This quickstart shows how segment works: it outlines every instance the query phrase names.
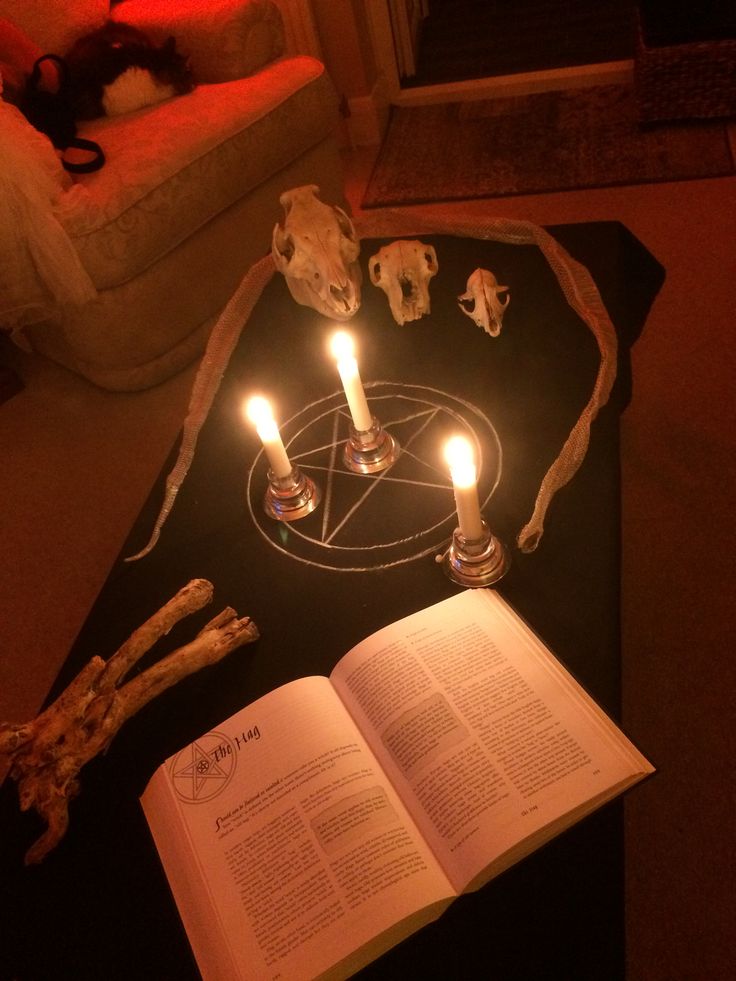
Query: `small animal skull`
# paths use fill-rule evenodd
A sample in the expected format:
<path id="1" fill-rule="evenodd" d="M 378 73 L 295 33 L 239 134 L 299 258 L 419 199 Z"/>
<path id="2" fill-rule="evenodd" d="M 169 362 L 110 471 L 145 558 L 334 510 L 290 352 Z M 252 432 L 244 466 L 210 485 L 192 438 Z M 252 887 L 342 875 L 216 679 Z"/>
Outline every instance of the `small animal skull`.
<path id="1" fill-rule="evenodd" d="M 509 287 L 499 285 L 493 273 L 485 269 L 477 268 L 471 274 L 467 281 L 466 292 L 458 296 L 458 304 L 463 313 L 470 317 L 478 326 L 482 326 L 487 333 L 495 337 L 500 334 L 503 316 L 510 301 Z M 503 303 L 499 298 L 499 293 L 508 293 Z"/>
<path id="2" fill-rule="evenodd" d="M 371 281 L 386 293 L 394 319 L 399 324 L 419 319 L 430 311 L 429 281 L 438 273 L 438 263 L 434 247 L 415 240 L 398 240 L 380 249 L 378 253 L 371 257 L 368 265 Z"/>
<path id="3" fill-rule="evenodd" d="M 321 313 L 335 320 L 345 321 L 351 318 L 360 307 L 362 274 L 357 260 L 360 252 L 360 244 L 351 220 L 341 208 L 323 203 L 319 198 L 319 188 L 315 185 L 306 185 L 282 193 L 280 202 L 285 212 L 284 222 L 275 224 L 272 239 L 272 254 L 277 270 L 284 274 L 292 297 L 300 304 L 313 307 Z"/>

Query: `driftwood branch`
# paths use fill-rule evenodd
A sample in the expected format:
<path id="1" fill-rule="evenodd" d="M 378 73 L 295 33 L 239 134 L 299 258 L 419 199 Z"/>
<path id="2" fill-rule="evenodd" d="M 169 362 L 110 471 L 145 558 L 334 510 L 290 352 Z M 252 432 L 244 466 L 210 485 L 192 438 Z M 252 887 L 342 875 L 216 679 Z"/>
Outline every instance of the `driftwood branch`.
<path id="1" fill-rule="evenodd" d="M 122 681 L 141 657 L 182 618 L 202 608 L 213 599 L 212 583 L 199 579 L 191 582 L 132 634 L 108 661 L 94 656 L 59 697 L 35 719 L 22 725 L 0 724 L 0 772 L 9 766 L 9 774 L 17 783 L 21 810 L 33 808 L 47 823 L 47 830 L 31 847 L 25 857 L 26 864 L 39 863 L 62 838 L 68 826 L 68 803 L 79 791 L 78 773 L 86 763 L 107 747 L 124 722 L 155 697 L 181 679 L 205 666 L 214 664 L 235 649 L 258 638 L 258 630 L 249 617 L 239 618 L 234 610 L 226 608 L 205 626 L 191 642 L 179 648 L 123 685 Z"/>

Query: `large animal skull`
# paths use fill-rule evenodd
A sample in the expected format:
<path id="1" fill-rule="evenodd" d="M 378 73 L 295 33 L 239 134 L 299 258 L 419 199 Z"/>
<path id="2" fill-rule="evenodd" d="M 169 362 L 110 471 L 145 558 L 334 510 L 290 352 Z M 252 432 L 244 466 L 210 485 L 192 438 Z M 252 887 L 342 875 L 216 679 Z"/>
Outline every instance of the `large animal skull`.
<path id="1" fill-rule="evenodd" d="M 361 247 L 353 225 L 347 214 L 337 206 L 328 205 L 319 200 L 319 188 L 314 185 L 306 185 L 282 193 L 280 202 L 285 212 L 284 222 L 275 224 L 272 239 L 272 256 L 277 269 L 285 276 L 291 295 L 300 304 L 313 307 L 326 316 L 341 321 L 350 319 L 359 310 L 361 299 L 360 290 L 362 278 L 358 258 Z"/>
<path id="2" fill-rule="evenodd" d="M 504 314 L 510 300 L 509 286 L 499 286 L 493 273 L 485 269 L 477 268 L 472 272 L 467 281 L 466 292 L 458 296 L 458 304 L 463 313 L 470 317 L 478 326 L 482 326 L 486 332 L 495 337 L 500 334 Z M 504 292 L 508 294 L 503 302 L 499 299 L 499 295 Z"/>
<path id="3" fill-rule="evenodd" d="M 430 311 L 429 282 L 439 270 L 435 248 L 416 240 L 399 240 L 381 248 L 370 260 L 368 265 L 371 281 L 386 293 L 394 319 L 399 324 L 419 319 Z"/>

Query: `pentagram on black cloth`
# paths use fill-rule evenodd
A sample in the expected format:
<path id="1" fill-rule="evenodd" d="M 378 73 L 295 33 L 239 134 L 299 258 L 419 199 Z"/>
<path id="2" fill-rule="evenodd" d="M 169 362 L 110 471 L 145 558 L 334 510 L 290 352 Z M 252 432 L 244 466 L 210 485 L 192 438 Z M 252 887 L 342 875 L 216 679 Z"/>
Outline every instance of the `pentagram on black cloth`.
<path id="1" fill-rule="evenodd" d="M 210 732 L 188 746 L 176 755 L 171 766 L 170 774 L 177 796 L 182 800 L 188 802 L 204 802 L 217 796 L 229 782 L 234 772 L 237 749 L 230 739 L 220 733 Z"/>
<path id="2" fill-rule="evenodd" d="M 345 571 L 364 571 L 383 568 L 421 558 L 439 549 L 450 537 L 457 523 L 451 478 L 443 454 L 444 443 L 452 435 L 464 435 L 473 445 L 478 466 L 480 507 L 485 506 L 497 486 L 501 471 L 501 446 L 492 423 L 477 407 L 448 393 L 421 386 L 376 382 L 364 386 L 372 413 L 401 444 L 401 455 L 389 469 L 375 474 L 354 474 L 342 461 L 342 448 L 350 430 L 350 414 L 342 391 L 311 404 L 281 425 L 281 435 L 291 461 L 321 486 L 323 500 L 313 514 L 287 525 L 267 517 L 261 506 L 267 480 L 267 462 L 262 451 L 255 460 L 248 477 L 247 496 L 250 513 L 259 530 L 274 548 L 300 561 L 324 568 Z"/>

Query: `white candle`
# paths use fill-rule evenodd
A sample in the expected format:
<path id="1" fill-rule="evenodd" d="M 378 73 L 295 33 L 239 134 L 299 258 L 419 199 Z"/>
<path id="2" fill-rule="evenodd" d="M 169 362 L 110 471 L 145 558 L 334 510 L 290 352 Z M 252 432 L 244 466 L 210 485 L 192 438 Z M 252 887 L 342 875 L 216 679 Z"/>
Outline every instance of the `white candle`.
<path id="1" fill-rule="evenodd" d="M 345 331 L 339 331 L 333 336 L 331 346 L 333 355 L 337 358 L 337 366 L 343 386 L 353 422 L 354 428 L 359 431 L 369 430 L 372 426 L 372 414 L 369 408 L 360 377 L 357 362 L 353 353 L 354 349 L 352 338 Z"/>
<path id="2" fill-rule="evenodd" d="M 285 478 L 291 473 L 292 468 L 281 438 L 268 401 L 260 396 L 255 396 L 248 401 L 244 408 L 246 417 L 255 425 L 258 435 L 261 440 L 272 471 L 276 478 Z"/>
<path id="3" fill-rule="evenodd" d="M 483 533 L 477 487 L 477 475 L 471 447 L 468 441 L 458 436 L 449 440 L 445 447 L 445 457 L 450 467 L 459 526 L 461 535 L 467 539 L 476 540 L 482 537 Z"/>

